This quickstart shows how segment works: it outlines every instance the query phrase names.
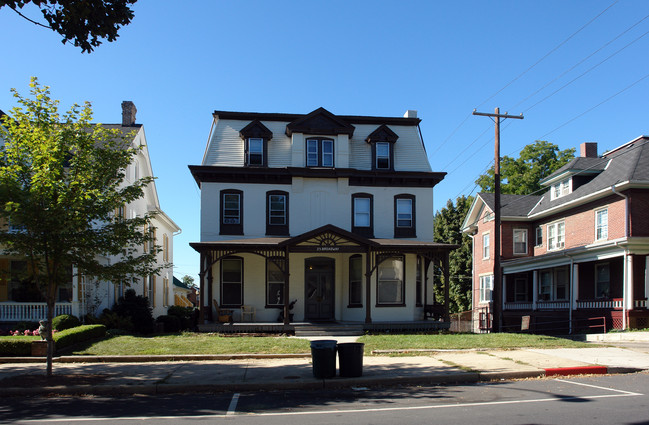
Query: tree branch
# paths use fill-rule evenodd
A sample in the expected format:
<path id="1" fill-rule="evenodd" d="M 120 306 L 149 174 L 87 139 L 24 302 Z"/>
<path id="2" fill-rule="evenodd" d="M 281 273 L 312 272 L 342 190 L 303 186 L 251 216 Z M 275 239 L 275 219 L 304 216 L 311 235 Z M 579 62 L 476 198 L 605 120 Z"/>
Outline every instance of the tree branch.
<path id="1" fill-rule="evenodd" d="M 52 30 L 54 29 L 50 26 L 45 25 L 39 22 L 33 20 L 24 15 L 15 8 L 13 6 L 11 9 L 15 12 L 20 16 L 26 20 L 34 24 L 48 29 Z"/>

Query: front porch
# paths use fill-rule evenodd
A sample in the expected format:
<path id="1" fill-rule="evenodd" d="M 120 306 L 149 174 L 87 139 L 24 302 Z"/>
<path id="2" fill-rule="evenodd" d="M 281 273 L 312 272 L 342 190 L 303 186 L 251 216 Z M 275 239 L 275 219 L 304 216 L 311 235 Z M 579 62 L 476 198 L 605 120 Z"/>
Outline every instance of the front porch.
<path id="1" fill-rule="evenodd" d="M 8 301 L 4 302 L 0 302 L 0 322 L 4 323 L 23 322 L 36 322 L 47 319 L 47 304 L 43 302 L 17 302 Z M 56 302 L 53 317 L 64 314 L 78 316 L 78 303 L 68 302 Z"/>

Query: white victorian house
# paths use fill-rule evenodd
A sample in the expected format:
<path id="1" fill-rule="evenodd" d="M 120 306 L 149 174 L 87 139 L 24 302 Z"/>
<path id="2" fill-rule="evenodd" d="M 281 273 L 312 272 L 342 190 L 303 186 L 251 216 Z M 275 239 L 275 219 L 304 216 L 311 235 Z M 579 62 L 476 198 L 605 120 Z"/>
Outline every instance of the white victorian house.
<path id="1" fill-rule="evenodd" d="M 340 116 L 320 108 L 307 114 L 257 113 L 216 111 L 202 164 L 189 167 L 201 191 L 201 238 L 192 247 L 200 253 L 200 313 L 204 321 L 228 320 L 265 322 L 324 321 L 369 323 L 419 321 L 436 312 L 439 317 L 447 316 L 445 299 L 434 301 L 432 286 L 433 264 L 447 274 L 448 252 L 455 247 L 433 242 L 433 188 L 446 174 L 431 170 L 422 140 L 416 111 L 408 111 L 404 117 Z"/>
<path id="2" fill-rule="evenodd" d="M 154 232 L 157 245 L 163 248 L 158 255 L 158 263 L 165 266 L 157 275 L 133 277 L 130 282 L 107 282 L 90 280 L 78 275 L 74 269 L 70 271 L 70 280 L 68 284 L 59 288 L 54 316 L 62 314 L 72 314 L 78 317 L 82 317 L 87 314 L 99 315 L 105 308 L 111 308 L 127 288 L 133 288 L 138 295 L 148 296 L 154 317 L 166 314 L 167 307 L 174 304 L 173 279 L 173 236 L 180 231 L 178 225 L 162 211 L 154 181 L 145 188 L 143 197 L 124 207 L 115 213 L 130 218 L 154 212 L 149 231 Z M 40 291 L 30 282 L 25 259 L 3 255 L 0 248 L 0 322 L 36 321 L 46 318 L 46 305 Z M 129 184 L 140 177 L 154 176 L 149 156 L 149 149 L 143 125 L 135 123 L 136 109 L 132 101 L 123 101 L 122 106 L 122 124 L 102 124 L 107 128 L 117 128 L 125 134 L 133 134 L 132 147 L 143 146 L 126 171 L 125 184 Z M 115 259 L 106 256 L 102 260 L 109 263 Z"/>

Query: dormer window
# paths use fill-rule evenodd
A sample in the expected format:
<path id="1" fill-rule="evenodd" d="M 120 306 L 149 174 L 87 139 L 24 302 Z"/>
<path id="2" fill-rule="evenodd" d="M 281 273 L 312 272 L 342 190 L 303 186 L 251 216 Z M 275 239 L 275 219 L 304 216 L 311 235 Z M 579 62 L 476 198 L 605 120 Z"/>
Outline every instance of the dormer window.
<path id="1" fill-rule="evenodd" d="M 264 159 L 264 140 L 261 138 L 249 138 L 245 141 L 247 142 L 246 159 L 246 165 L 251 166 L 263 166 L 265 162 Z"/>
<path id="2" fill-rule="evenodd" d="M 551 192 L 551 198 L 552 200 L 568 195 L 571 191 L 571 178 L 566 178 L 552 185 Z"/>
<path id="3" fill-rule="evenodd" d="M 272 132 L 257 119 L 246 126 L 239 132 L 240 136 L 244 141 L 244 156 L 245 166 L 256 167 L 264 167 L 268 165 L 267 160 L 268 141 L 272 140 Z"/>
<path id="4" fill-rule="evenodd" d="M 306 163 L 307 167 L 319 167 L 334 168 L 334 141 L 330 139 L 321 139 L 311 138 L 306 140 Z"/>
<path id="5" fill-rule="evenodd" d="M 381 125 L 366 138 L 367 143 L 371 144 L 372 154 L 372 170 L 394 170 L 394 145 L 398 138 L 398 135 L 392 131 L 387 125 Z"/>

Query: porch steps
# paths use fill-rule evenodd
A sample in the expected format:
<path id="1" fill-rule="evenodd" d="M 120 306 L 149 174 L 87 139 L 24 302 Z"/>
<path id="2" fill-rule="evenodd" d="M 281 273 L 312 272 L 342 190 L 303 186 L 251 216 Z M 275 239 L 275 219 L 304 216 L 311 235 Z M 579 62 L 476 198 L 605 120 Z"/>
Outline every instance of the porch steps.
<path id="1" fill-rule="evenodd" d="M 363 324 L 351 324 L 329 323 L 306 323 L 304 324 L 295 324 L 295 336 L 300 337 L 325 336 L 362 336 L 364 333 L 364 328 Z"/>

